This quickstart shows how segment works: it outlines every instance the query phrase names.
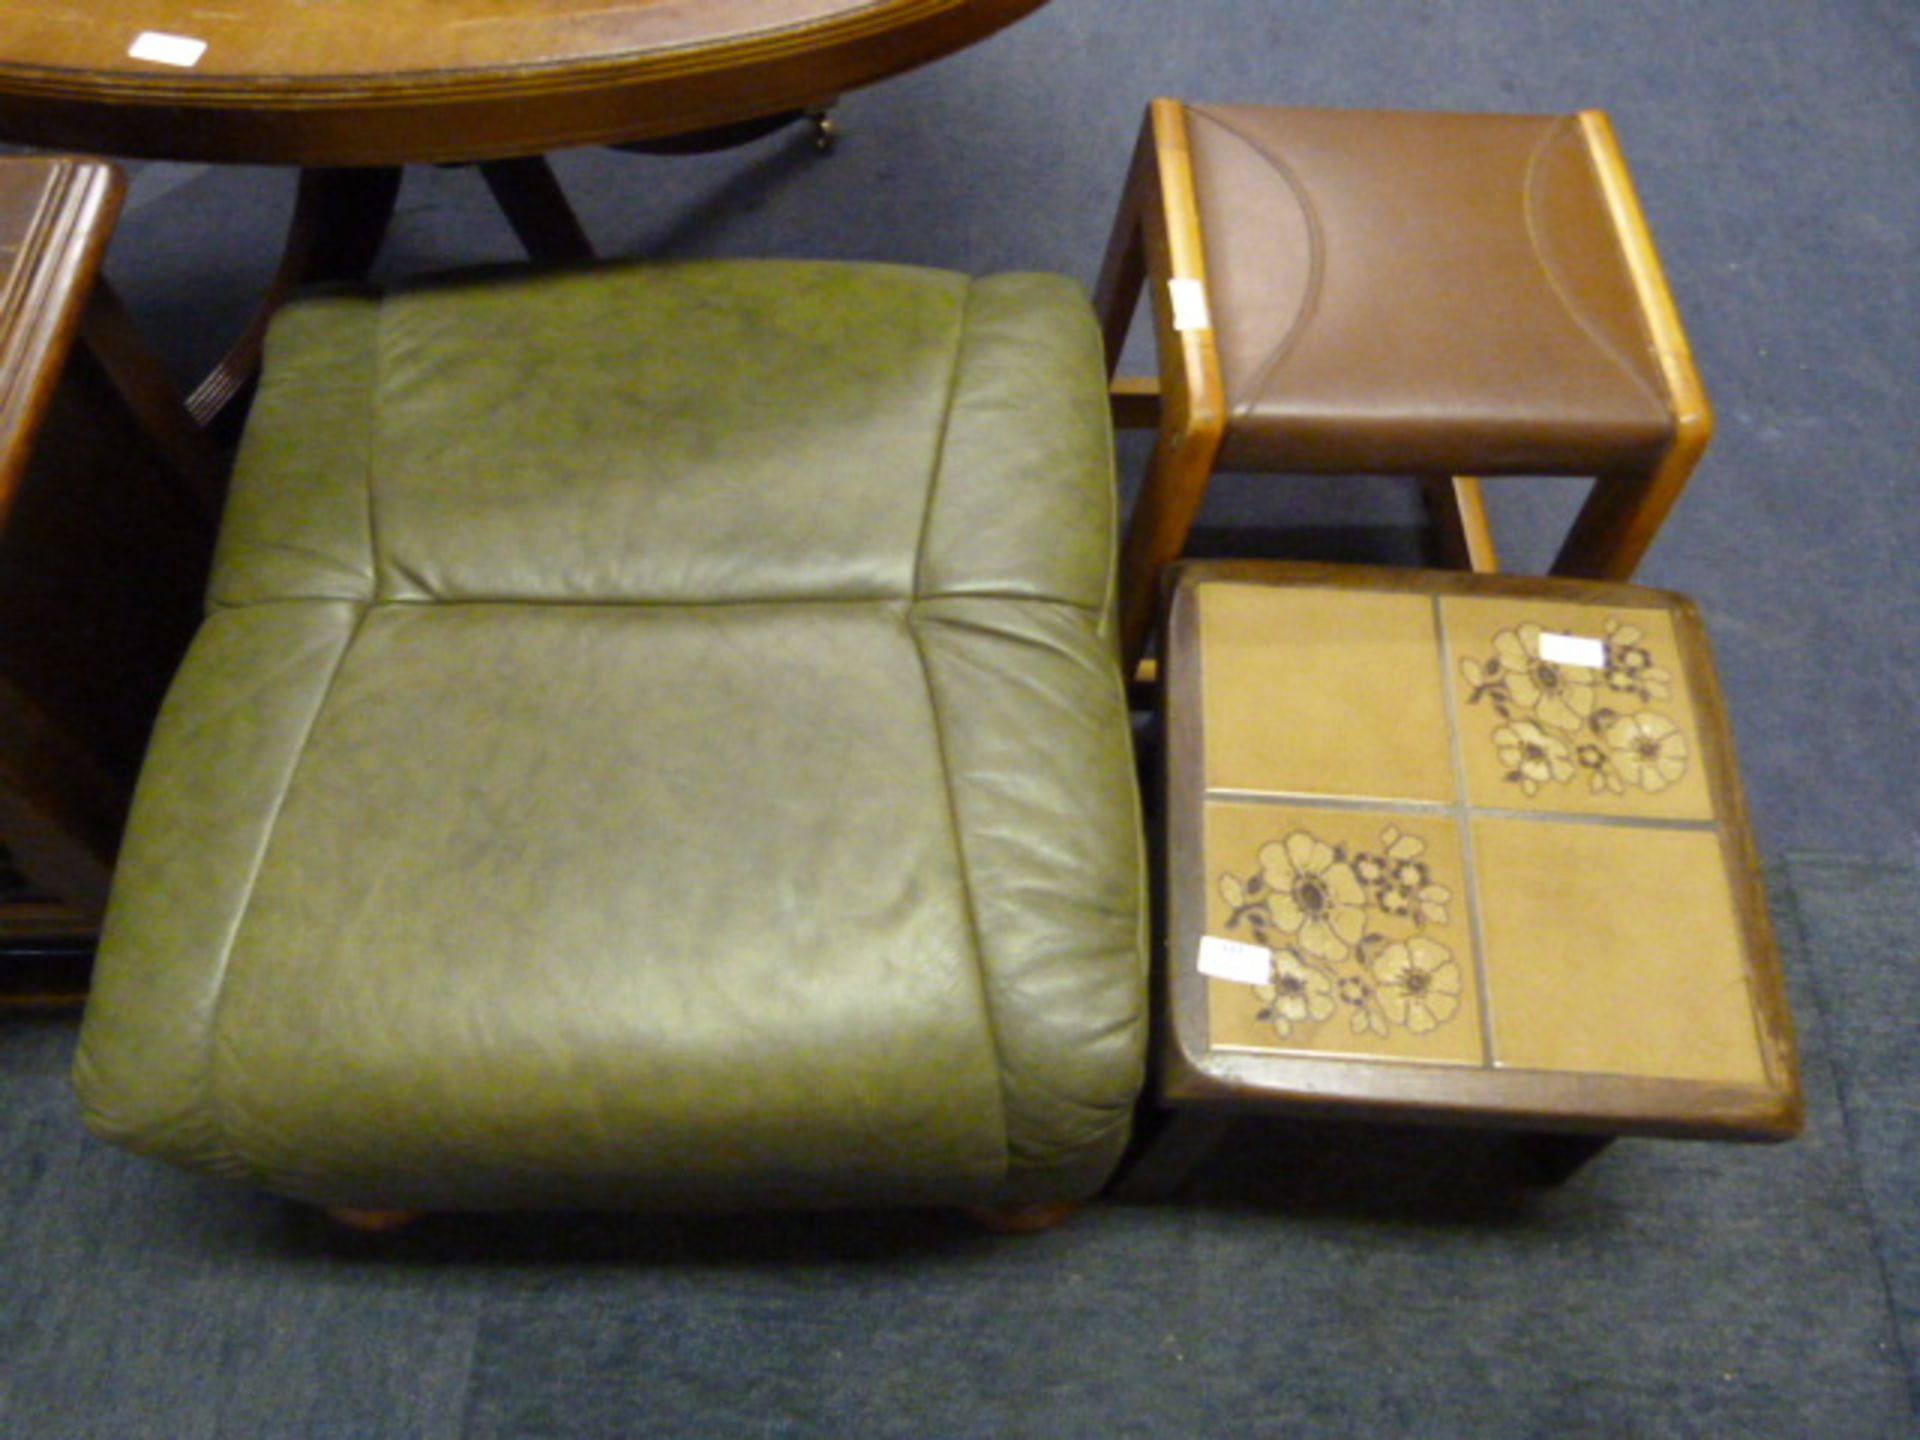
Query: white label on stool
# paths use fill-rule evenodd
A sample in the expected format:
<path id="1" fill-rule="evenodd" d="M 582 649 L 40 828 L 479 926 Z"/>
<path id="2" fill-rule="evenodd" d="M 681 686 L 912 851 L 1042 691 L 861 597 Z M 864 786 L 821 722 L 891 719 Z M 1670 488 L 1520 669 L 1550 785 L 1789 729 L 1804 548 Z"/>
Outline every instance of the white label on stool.
<path id="1" fill-rule="evenodd" d="M 1264 984 L 1271 980 L 1273 972 L 1272 952 L 1266 947 L 1209 936 L 1200 941 L 1197 967 L 1200 972 L 1213 977 L 1245 984 Z"/>
<path id="2" fill-rule="evenodd" d="M 1541 659 L 1552 664 L 1604 669 L 1606 665 L 1606 648 L 1604 640 L 1550 632 L 1542 632 L 1539 638 L 1539 651 Z"/>
<path id="3" fill-rule="evenodd" d="M 1211 328 L 1210 311 L 1204 282 L 1198 280 L 1176 278 L 1167 282 L 1172 306 L 1174 328 L 1181 332 Z"/>
<path id="4" fill-rule="evenodd" d="M 186 68 L 195 67 L 208 48 L 208 42 L 195 38 L 159 32 L 143 32 L 134 40 L 127 54 L 132 58 Z"/>

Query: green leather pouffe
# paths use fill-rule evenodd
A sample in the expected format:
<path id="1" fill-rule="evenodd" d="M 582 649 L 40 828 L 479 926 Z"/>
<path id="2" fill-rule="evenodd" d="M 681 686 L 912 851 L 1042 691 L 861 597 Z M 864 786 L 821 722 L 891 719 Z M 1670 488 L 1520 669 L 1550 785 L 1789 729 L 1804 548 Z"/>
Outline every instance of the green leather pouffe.
<path id="1" fill-rule="evenodd" d="M 425 1208 L 1010 1203 L 1081 1197 L 1099 1188 L 1120 1153 L 1141 1074 L 1145 1002 L 1141 833 L 1112 628 L 1115 503 L 1100 339 L 1078 288 L 1049 276 L 966 277 L 895 267 L 764 262 L 614 267 L 315 297 L 281 314 L 239 464 L 203 628 L 164 708 L 134 806 L 76 1066 L 87 1122 L 100 1135 L 189 1167 L 332 1206 Z"/>

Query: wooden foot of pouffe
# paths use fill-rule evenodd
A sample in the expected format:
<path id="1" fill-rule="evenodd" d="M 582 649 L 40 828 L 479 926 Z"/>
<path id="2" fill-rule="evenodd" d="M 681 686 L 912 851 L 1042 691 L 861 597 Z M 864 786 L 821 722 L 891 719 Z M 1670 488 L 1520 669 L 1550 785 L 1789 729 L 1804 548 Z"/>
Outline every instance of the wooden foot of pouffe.
<path id="1" fill-rule="evenodd" d="M 418 1210 L 346 1208 L 329 1208 L 326 1213 L 331 1220 L 344 1227 L 368 1234 L 382 1234 L 393 1233 L 410 1225 L 424 1213 Z"/>
<path id="2" fill-rule="evenodd" d="M 965 1213 L 981 1227 L 1000 1234 L 1019 1235 L 1036 1234 L 1056 1228 L 1074 1216 L 1082 1208 L 1079 1201 L 1052 1201 L 1021 1205 L 968 1207 Z"/>

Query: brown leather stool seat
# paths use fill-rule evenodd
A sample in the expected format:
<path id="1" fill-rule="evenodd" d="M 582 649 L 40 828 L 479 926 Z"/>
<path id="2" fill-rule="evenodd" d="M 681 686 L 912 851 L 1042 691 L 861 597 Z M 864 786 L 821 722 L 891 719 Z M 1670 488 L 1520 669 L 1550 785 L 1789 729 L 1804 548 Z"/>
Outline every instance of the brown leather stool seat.
<path id="1" fill-rule="evenodd" d="M 1212 470 L 1408 474 L 1426 478 L 1456 560 L 1481 570 L 1498 567 L 1475 477 L 1487 474 L 1594 476 L 1599 482 L 1554 565 L 1556 573 L 1628 578 L 1707 441 L 1710 416 L 1627 173 L 1605 115 L 1539 116 L 1205 106 L 1158 100 L 1150 112 L 1099 289 L 1110 364 L 1115 364 L 1142 284 L 1151 278 L 1162 371 L 1156 388 L 1119 383 L 1118 397 L 1157 388 L 1160 440 L 1127 543 L 1125 640 L 1131 657 L 1144 645 L 1159 568 L 1179 554 Z"/>

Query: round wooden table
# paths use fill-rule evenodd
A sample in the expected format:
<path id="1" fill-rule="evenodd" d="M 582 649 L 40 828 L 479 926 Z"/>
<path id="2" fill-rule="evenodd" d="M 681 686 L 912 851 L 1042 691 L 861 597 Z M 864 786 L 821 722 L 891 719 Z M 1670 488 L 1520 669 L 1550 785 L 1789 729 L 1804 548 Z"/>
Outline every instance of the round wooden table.
<path id="1" fill-rule="evenodd" d="M 751 131 L 753 122 L 804 111 L 857 88 L 963 48 L 1039 8 L 1042 0 L 88 0 L 6 0 L 0 15 L 0 141 L 129 157 L 302 166 L 301 194 L 279 274 L 253 325 L 188 401 L 197 420 L 209 424 L 247 384 L 270 308 L 298 283 L 364 274 L 390 219 L 401 164 L 477 161 L 529 253 L 542 260 L 583 259 L 592 250 L 540 156 L 556 148 Z"/>
<path id="2" fill-rule="evenodd" d="M 806 107 L 962 48 L 1038 8 L 1045 0 L 241 0 L 7 0 L 0 35 L 0 137 L 23 143 L 148 158 L 332 166 L 499 159 L 579 145 L 685 134 Z"/>

